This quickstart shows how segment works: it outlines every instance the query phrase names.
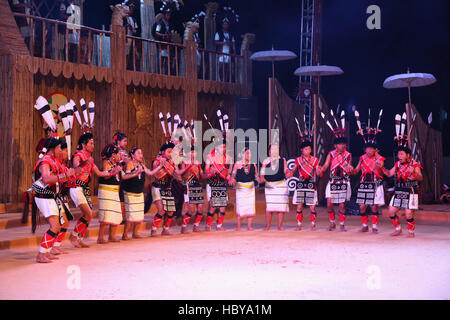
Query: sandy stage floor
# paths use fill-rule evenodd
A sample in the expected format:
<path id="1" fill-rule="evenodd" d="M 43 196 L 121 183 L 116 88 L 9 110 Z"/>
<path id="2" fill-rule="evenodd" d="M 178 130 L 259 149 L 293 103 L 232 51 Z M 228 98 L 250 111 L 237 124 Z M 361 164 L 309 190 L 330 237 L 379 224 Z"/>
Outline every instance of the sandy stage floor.
<path id="1" fill-rule="evenodd" d="M 70 252 L 51 264 L 37 264 L 33 262 L 38 248 L 0 251 L 0 299 L 450 299 L 450 225 L 417 223 L 416 239 L 409 239 L 405 236 L 393 238 L 388 236 L 393 228 L 385 218 L 381 224 L 379 235 L 359 234 L 359 217 L 349 217 L 347 225 L 348 233 L 328 232 L 325 214 L 321 213 L 318 232 L 309 231 L 309 215 L 305 214 L 307 230 L 294 231 L 295 223 L 293 213 L 288 219 L 285 231 L 262 231 L 264 216 L 257 216 L 255 227 L 261 230 L 215 232 L 133 240 L 114 244 L 97 245 L 90 239 L 91 249 L 72 249 L 68 242 L 63 245 Z M 224 225 L 231 229 L 236 224 L 229 222 Z M 179 232 L 178 227 L 173 227 L 172 232 Z"/>

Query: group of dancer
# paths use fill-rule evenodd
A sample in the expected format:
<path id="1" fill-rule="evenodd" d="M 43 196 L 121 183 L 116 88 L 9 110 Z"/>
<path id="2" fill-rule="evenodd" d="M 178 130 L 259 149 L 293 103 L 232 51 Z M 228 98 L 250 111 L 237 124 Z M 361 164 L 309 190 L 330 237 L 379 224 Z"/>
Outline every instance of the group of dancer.
<path id="1" fill-rule="evenodd" d="M 127 152 L 128 136 L 120 131 L 114 135 L 112 143 L 106 145 L 101 154 L 103 162 L 99 168 L 93 161 L 94 143 L 93 128 L 94 104 L 90 102 L 88 108 L 83 98 L 80 103 L 83 121 L 72 99 L 66 106 L 59 106 L 59 115 L 64 126 L 65 138 L 58 137 L 56 124 L 47 101 L 39 96 L 35 106 L 42 116 L 48 128 L 48 136 L 41 145 L 40 156 L 33 172 L 33 191 L 35 204 L 51 226 L 44 235 L 36 261 L 44 263 L 52 262 L 60 254 L 66 252 L 60 248 L 73 217 L 69 209 L 69 195 L 76 207 L 80 209 L 81 215 L 69 237 L 70 244 L 78 248 L 90 247 L 83 241 L 93 216 L 89 185 L 94 175 L 98 176 L 98 217 L 100 224 L 97 243 L 117 242 L 117 226 L 124 223 L 124 229 L 121 239 L 140 238 L 139 230 L 148 209 L 145 204 L 145 186 L 146 176 L 153 176 L 153 181 L 147 195 L 157 210 L 151 225 L 151 236 L 172 234 L 169 230 L 175 213 L 183 210 L 181 232 L 185 235 L 190 220 L 194 218 L 192 232 L 199 232 L 203 214 L 207 211 L 205 231 L 211 231 L 214 217 L 217 212 L 216 231 L 224 231 L 223 223 L 229 201 L 228 190 L 233 186 L 236 190 L 237 231 L 241 229 L 242 220 L 247 218 L 247 229 L 252 231 L 252 220 L 256 213 L 255 182 L 265 185 L 266 213 L 266 230 L 270 230 L 272 214 L 278 214 L 278 229 L 282 229 L 284 214 L 289 212 L 289 194 L 287 180 L 298 171 L 298 180 L 292 203 L 297 205 L 297 231 L 302 229 L 304 206 L 310 206 L 311 229 L 316 231 L 317 182 L 329 168 L 329 179 L 325 194 L 330 224 L 327 230 L 331 231 L 336 228 L 334 205 L 338 205 L 340 230 L 345 232 L 346 204 L 350 199 L 351 190 L 349 177 L 361 171 L 361 179 L 358 186 L 357 199 L 361 211 L 362 232 L 369 232 L 367 207 L 371 208 L 373 234 L 378 232 L 379 206 L 384 205 L 384 192 L 382 182 L 385 177 L 395 176 L 396 183 L 394 195 L 389 205 L 390 218 L 395 228 L 391 235 L 397 236 L 403 233 L 397 212 L 404 208 L 407 222 L 408 235 L 413 238 L 415 229 L 413 214 L 418 207 L 417 185 L 422 178 L 420 165 L 412 159 L 405 132 L 406 116 L 396 116 L 396 136 L 398 160 L 391 170 L 384 169 L 384 157 L 379 155 L 375 137 L 382 130 L 370 127 L 370 121 L 363 129 L 359 120 L 359 113 L 355 112 L 359 130 L 364 139 L 364 153 L 360 158 L 356 167 L 351 166 L 352 156 L 347 150 L 345 134 L 345 112 L 341 113 L 341 127 L 331 113 L 335 126 L 322 114 L 324 119 L 335 135 L 334 150 L 329 152 L 323 165 L 312 154 L 312 130 L 298 130 L 302 140 L 300 147 L 301 154 L 295 161 L 295 166 L 289 171 L 286 159 L 282 158 L 277 144 L 270 145 L 267 159 L 263 161 L 259 173 L 248 146 L 244 147 L 237 162 L 233 163 L 227 153 L 226 138 L 217 144 L 203 161 L 198 159 L 196 149 L 193 143 L 189 152 L 183 153 L 183 138 L 172 139 L 171 124 L 168 118 L 169 135 L 166 131 L 161 116 L 165 140 L 148 169 L 144 162 L 143 151 L 140 147 L 134 147 Z M 77 150 L 71 158 L 70 143 L 74 113 L 83 132 L 79 138 Z M 195 142 L 195 132 L 189 131 L 188 138 Z M 224 128 L 221 117 L 220 124 L 225 138 L 228 126 Z M 157 233 L 162 222 L 163 226 L 162 233 Z"/>

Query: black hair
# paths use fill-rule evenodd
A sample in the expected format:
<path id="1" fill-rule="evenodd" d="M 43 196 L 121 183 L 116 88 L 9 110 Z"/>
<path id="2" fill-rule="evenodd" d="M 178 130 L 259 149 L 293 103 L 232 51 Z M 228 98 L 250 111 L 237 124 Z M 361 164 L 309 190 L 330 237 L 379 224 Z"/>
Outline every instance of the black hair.
<path id="1" fill-rule="evenodd" d="M 310 140 L 306 140 L 302 142 L 300 146 L 300 149 L 302 149 L 309 146 L 310 147 L 312 148 L 312 142 Z"/>
<path id="2" fill-rule="evenodd" d="M 398 146 L 396 149 L 397 154 L 399 151 L 403 151 L 408 154 L 411 155 L 411 149 L 409 147 L 405 146 Z"/>
<path id="3" fill-rule="evenodd" d="M 347 144 L 347 141 L 345 137 L 336 137 L 333 142 L 333 144 Z"/>
<path id="4" fill-rule="evenodd" d="M 93 138 L 93 134 L 90 132 L 86 132 L 81 135 L 78 141 L 77 151 L 78 150 L 82 150 L 82 144 L 87 144 L 91 138 L 92 140 Z"/>
<path id="5" fill-rule="evenodd" d="M 171 142 L 167 142 L 163 144 L 160 149 L 160 152 L 162 152 L 170 148 L 174 149 L 173 148 L 176 146 Z"/>
<path id="6" fill-rule="evenodd" d="M 112 144 L 107 144 L 109 145 L 106 145 L 101 153 L 102 158 L 105 159 L 110 159 L 113 154 L 117 154 L 119 151 L 119 150 L 116 146 Z"/>
<path id="7" fill-rule="evenodd" d="M 114 142 L 116 145 L 121 141 L 126 138 L 127 138 L 127 135 L 124 133 L 120 131 L 118 131 L 114 134 L 113 138 Z"/>
<path id="8" fill-rule="evenodd" d="M 67 149 L 67 142 L 64 140 L 62 140 L 61 145 L 61 149 Z"/>
<path id="9" fill-rule="evenodd" d="M 134 155 L 136 151 L 140 149 L 139 147 L 134 147 L 130 150 L 129 155 L 131 158 L 132 156 L 133 155 Z"/>
<path id="10" fill-rule="evenodd" d="M 58 138 L 48 138 L 45 143 L 44 148 L 48 151 L 55 148 L 62 143 L 62 139 Z"/>

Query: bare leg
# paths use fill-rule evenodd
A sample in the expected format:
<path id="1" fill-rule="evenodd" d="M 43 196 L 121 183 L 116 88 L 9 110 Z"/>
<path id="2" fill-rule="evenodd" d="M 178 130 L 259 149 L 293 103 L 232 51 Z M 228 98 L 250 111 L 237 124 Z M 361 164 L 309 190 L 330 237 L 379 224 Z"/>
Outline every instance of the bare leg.
<path id="1" fill-rule="evenodd" d="M 392 222 L 395 229 L 395 231 L 389 235 L 393 236 L 398 236 L 402 233 L 400 221 L 397 215 L 397 213 L 399 210 L 398 208 L 391 206 L 389 206 L 389 214 L 391 222 Z"/>
<path id="2" fill-rule="evenodd" d="M 241 231 L 241 219 L 239 215 L 237 218 L 237 226 L 236 231 Z"/>
<path id="3" fill-rule="evenodd" d="M 270 230 L 272 216 L 272 212 L 266 212 L 266 225 L 264 230 L 266 231 Z"/>
<path id="4" fill-rule="evenodd" d="M 286 213 L 282 212 L 279 212 L 278 215 L 278 230 L 282 231 L 283 230 L 285 229 L 282 227 L 284 218 L 284 214 Z"/>
<path id="5" fill-rule="evenodd" d="M 109 242 L 104 239 L 104 234 L 107 227 L 107 224 L 106 224 L 102 222 L 100 224 L 99 232 L 98 236 L 97 243 L 102 244 Z"/>
<path id="6" fill-rule="evenodd" d="M 53 262 L 50 260 L 59 259 L 53 256 L 49 253 L 58 233 L 59 233 L 61 228 L 58 216 L 51 216 L 47 218 L 47 222 L 50 224 L 50 228 L 44 236 L 43 240 L 41 244 L 40 251 L 36 258 L 36 262 L 41 263 L 46 263 Z"/>
<path id="7" fill-rule="evenodd" d="M 253 217 L 248 217 L 247 220 L 247 230 L 249 231 L 253 231 L 254 229 L 253 230 L 252 225 Z"/>
<path id="8" fill-rule="evenodd" d="M 82 213 L 82 218 L 85 222 L 87 224 L 92 220 L 92 212 L 88 204 L 82 204 L 78 206 Z M 79 231 L 76 236 L 75 233 L 74 235 L 75 231 L 74 229 L 74 234 L 73 232 L 69 239 L 72 244 L 76 247 L 88 248 L 89 246 L 82 241 L 82 234 L 81 236 Z M 81 217 L 80 219 L 75 229 L 80 226 Z M 85 229 L 83 233 L 87 232 L 86 231 Z M 85 228 L 87 229 L 87 225 L 86 226 Z"/>
<path id="9" fill-rule="evenodd" d="M 130 240 L 130 237 L 129 239 L 128 234 L 131 228 L 131 222 L 127 221 L 125 223 L 124 230 L 122 238 L 122 240 Z"/>
<path id="10" fill-rule="evenodd" d="M 120 240 L 115 237 L 116 232 L 117 228 L 118 227 L 114 225 L 110 225 L 109 235 L 109 239 L 107 239 L 111 242 L 120 242 Z"/>
<path id="11" fill-rule="evenodd" d="M 132 237 L 136 239 L 138 239 L 142 238 L 138 232 L 139 226 L 140 228 L 141 223 L 133 223 L 133 233 Z"/>

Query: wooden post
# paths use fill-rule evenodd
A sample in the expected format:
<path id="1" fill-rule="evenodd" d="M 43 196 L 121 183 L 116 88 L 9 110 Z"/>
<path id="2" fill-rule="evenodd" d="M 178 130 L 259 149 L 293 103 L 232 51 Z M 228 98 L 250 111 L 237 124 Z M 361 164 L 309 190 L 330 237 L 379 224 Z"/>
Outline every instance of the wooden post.
<path id="1" fill-rule="evenodd" d="M 185 98 L 184 111 L 186 119 L 199 119 L 198 114 L 198 89 L 197 68 L 197 53 L 195 44 L 192 38 L 188 39 L 185 39 L 185 50 L 184 50 L 186 82 L 187 84 L 185 92 Z"/>
<path id="2" fill-rule="evenodd" d="M 111 27 L 112 32 L 111 39 L 111 68 L 112 72 L 111 95 L 110 99 L 111 113 L 110 111 L 111 122 L 118 128 L 124 128 L 127 122 L 128 114 L 128 108 L 126 107 L 126 86 L 124 76 L 126 69 L 126 36 L 125 29 L 123 26 L 113 25 Z M 109 136 L 112 136 L 112 132 L 109 132 Z"/>

